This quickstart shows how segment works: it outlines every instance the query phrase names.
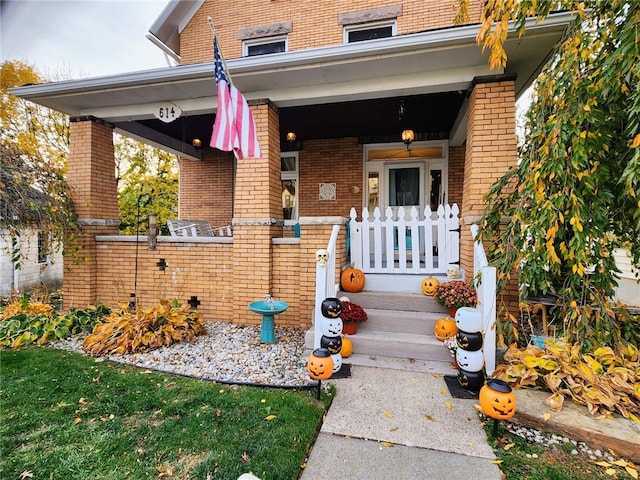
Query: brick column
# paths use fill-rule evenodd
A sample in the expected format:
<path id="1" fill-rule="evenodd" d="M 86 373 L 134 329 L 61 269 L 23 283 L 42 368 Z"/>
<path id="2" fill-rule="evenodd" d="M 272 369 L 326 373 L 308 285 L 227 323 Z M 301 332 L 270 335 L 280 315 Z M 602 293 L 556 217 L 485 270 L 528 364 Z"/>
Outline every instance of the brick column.
<path id="1" fill-rule="evenodd" d="M 468 226 L 476 222 L 485 209 L 484 197 L 492 184 L 517 162 L 517 144 L 515 132 L 515 101 L 514 82 L 510 80 L 476 84 L 469 98 L 469 112 L 464 170 L 464 180 L 461 210 L 462 221 L 460 253 L 461 257 L 461 266 L 465 271 L 468 279 L 473 273 L 473 240 Z M 513 298 L 509 298 L 508 303 L 517 307 L 517 302 L 513 304 Z"/>
<path id="2" fill-rule="evenodd" d="M 97 302 L 96 276 L 97 271 L 95 235 L 118 234 L 119 219 L 113 148 L 113 126 L 94 118 L 78 120 L 72 119 L 70 130 L 70 147 L 67 180 L 72 190 L 72 197 L 83 232 L 77 240 L 78 252 L 78 261 L 74 263 L 70 256 L 65 256 L 65 268 L 70 269 L 63 277 L 64 309 L 75 307 L 83 308 Z"/>
<path id="3" fill-rule="evenodd" d="M 260 316 L 248 310 L 247 305 L 251 301 L 264 299 L 266 294 L 271 294 L 273 289 L 272 276 L 273 269 L 272 246 L 271 238 L 282 236 L 283 217 L 281 203 L 281 196 L 279 126 L 279 115 L 274 105 L 267 103 L 251 106 L 256 126 L 262 155 L 262 159 L 248 158 L 237 161 L 235 181 L 235 193 L 233 222 L 233 273 L 234 307 L 232 316 L 234 323 L 249 323 L 256 324 L 261 322 Z"/>

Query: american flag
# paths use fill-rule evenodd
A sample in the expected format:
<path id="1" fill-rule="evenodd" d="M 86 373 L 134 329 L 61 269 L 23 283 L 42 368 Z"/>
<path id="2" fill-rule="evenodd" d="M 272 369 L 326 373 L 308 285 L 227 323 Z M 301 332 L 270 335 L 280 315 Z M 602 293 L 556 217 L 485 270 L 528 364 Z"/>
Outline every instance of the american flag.
<path id="1" fill-rule="evenodd" d="M 216 36 L 213 37 L 214 48 L 214 67 L 218 96 L 218 107 L 215 119 L 210 146 L 225 151 L 233 151 L 237 159 L 242 159 L 246 157 L 261 158 L 261 153 L 257 137 L 257 133 L 252 113 L 243 95 L 232 85 L 227 76 Z"/>

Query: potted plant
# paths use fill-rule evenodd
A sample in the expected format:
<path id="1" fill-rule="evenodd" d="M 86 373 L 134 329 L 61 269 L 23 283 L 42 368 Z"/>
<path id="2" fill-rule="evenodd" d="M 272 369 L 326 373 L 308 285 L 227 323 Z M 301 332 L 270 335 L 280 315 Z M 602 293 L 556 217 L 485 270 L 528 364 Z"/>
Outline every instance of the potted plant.
<path id="1" fill-rule="evenodd" d="M 342 301 L 342 311 L 341 316 L 343 323 L 343 333 L 348 334 L 355 334 L 357 331 L 357 327 L 358 323 L 366 321 L 368 318 L 366 311 L 360 306 L 354 303 L 347 301 Z"/>
<path id="2" fill-rule="evenodd" d="M 450 317 L 455 317 L 455 310 L 461 307 L 470 306 L 475 306 L 477 302 L 477 296 L 476 289 L 466 282 L 462 280 L 455 280 L 444 283 L 441 283 L 435 290 L 434 298 L 437 303 L 448 308 Z"/>
<path id="3" fill-rule="evenodd" d="M 448 349 L 453 359 L 453 363 L 455 368 L 457 369 L 458 367 L 456 356 L 456 352 L 458 347 L 456 336 L 453 336 L 443 341 L 444 346 Z"/>

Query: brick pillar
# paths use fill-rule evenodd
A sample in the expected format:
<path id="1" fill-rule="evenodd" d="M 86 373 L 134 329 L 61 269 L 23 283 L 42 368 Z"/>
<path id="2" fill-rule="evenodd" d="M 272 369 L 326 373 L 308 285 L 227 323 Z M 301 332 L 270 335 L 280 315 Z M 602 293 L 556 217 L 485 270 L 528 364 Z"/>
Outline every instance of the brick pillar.
<path id="1" fill-rule="evenodd" d="M 260 323 L 262 317 L 248 310 L 247 305 L 251 301 L 264 299 L 266 294 L 271 294 L 273 289 L 272 276 L 273 269 L 272 246 L 271 238 L 282 236 L 283 215 L 281 205 L 281 178 L 279 132 L 279 116 L 275 106 L 268 102 L 251 107 L 256 125 L 262 155 L 262 159 L 248 158 L 237 161 L 235 181 L 235 193 L 233 222 L 233 250 L 234 310 L 232 316 L 234 323 Z"/>
<path id="2" fill-rule="evenodd" d="M 515 101 L 514 82 L 510 80 L 476 84 L 469 99 L 469 110 L 461 214 L 462 221 L 460 253 L 461 257 L 461 266 L 465 271 L 468 279 L 473 273 L 473 241 L 468 225 L 477 222 L 485 207 L 484 197 L 492 184 L 517 162 L 517 144 L 515 132 Z M 513 299 L 513 291 L 509 288 L 508 306 L 517 308 L 517 298 Z"/>
<path id="3" fill-rule="evenodd" d="M 65 257 L 65 267 L 71 269 L 63 276 L 64 309 L 75 307 L 83 308 L 97 302 L 96 280 L 97 270 L 95 235 L 118 234 L 119 219 L 113 148 L 113 126 L 94 118 L 76 121 L 72 119 L 70 130 L 70 147 L 67 180 L 72 190 L 72 197 L 83 232 L 77 240 L 78 252 L 78 261 L 74 262 L 70 256 Z"/>

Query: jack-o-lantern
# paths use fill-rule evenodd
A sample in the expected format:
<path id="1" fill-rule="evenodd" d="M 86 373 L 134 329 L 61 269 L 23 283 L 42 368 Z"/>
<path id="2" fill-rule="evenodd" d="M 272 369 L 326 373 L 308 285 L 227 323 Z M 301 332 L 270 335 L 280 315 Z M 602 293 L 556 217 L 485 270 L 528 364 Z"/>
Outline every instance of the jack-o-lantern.
<path id="1" fill-rule="evenodd" d="M 335 354 L 332 354 L 331 356 L 333 363 L 332 373 L 336 373 L 339 372 L 342 366 L 342 358 L 339 352 Z"/>
<path id="2" fill-rule="evenodd" d="M 472 372 L 460 369 L 457 376 L 458 383 L 465 389 L 473 392 L 477 392 L 481 389 L 484 384 L 485 377 L 483 371 Z"/>
<path id="3" fill-rule="evenodd" d="M 485 385 L 480 390 L 479 399 L 482 410 L 488 417 L 498 420 L 507 420 L 514 416 L 516 408 L 516 402 L 515 395 L 510 386 L 502 380 L 498 379 L 489 379 Z"/>
<path id="4" fill-rule="evenodd" d="M 482 329 L 482 318 L 480 310 L 473 307 L 461 307 L 456 311 L 455 320 L 459 330 L 471 333 L 480 332 Z"/>
<path id="5" fill-rule="evenodd" d="M 324 317 L 331 318 L 335 318 L 340 316 L 342 312 L 342 305 L 341 301 L 337 298 L 333 297 L 329 297 L 324 299 L 321 304 L 321 312 Z"/>
<path id="6" fill-rule="evenodd" d="M 320 344 L 321 348 L 325 348 L 332 354 L 340 353 L 342 346 L 342 338 L 339 336 L 328 337 L 322 335 Z"/>
<path id="7" fill-rule="evenodd" d="M 352 266 L 344 270 L 341 275 L 341 284 L 344 291 L 355 293 L 359 292 L 363 290 L 365 285 L 365 276 L 364 272 L 355 268 L 352 264 Z"/>
<path id="8" fill-rule="evenodd" d="M 429 296 L 434 296 L 436 289 L 440 283 L 435 277 L 427 277 L 422 281 L 421 288 L 424 295 Z"/>
<path id="9" fill-rule="evenodd" d="M 353 344 L 351 340 L 347 337 L 346 336 L 342 338 L 342 346 L 340 352 L 341 356 L 344 358 L 350 357 L 353 352 Z"/>
<path id="10" fill-rule="evenodd" d="M 343 322 L 340 317 L 334 318 L 329 318 L 323 317 L 319 320 L 320 326 L 320 330 L 323 336 L 332 337 L 336 337 L 341 335 L 343 327 Z"/>
<path id="11" fill-rule="evenodd" d="M 434 328 L 434 333 L 437 339 L 441 341 L 444 341 L 456 335 L 458 331 L 455 321 L 446 317 L 438 319 L 435 323 Z"/>
<path id="12" fill-rule="evenodd" d="M 307 366 L 307 371 L 310 377 L 315 380 L 324 380 L 330 378 L 333 372 L 333 358 L 327 349 L 319 348 L 314 350 L 312 354 L 308 357 Z"/>
<path id="13" fill-rule="evenodd" d="M 461 348 L 456 349 L 456 360 L 460 368 L 469 371 L 473 372 L 482 370 L 484 363 L 484 356 L 482 350 L 473 351 L 469 351 Z"/>
<path id="14" fill-rule="evenodd" d="M 465 350 L 470 351 L 476 351 L 481 349 L 483 345 L 483 334 L 480 332 L 471 333 L 463 331 L 458 331 L 456 338 L 458 347 Z"/>

